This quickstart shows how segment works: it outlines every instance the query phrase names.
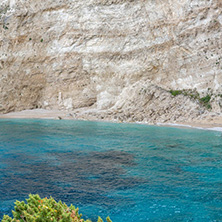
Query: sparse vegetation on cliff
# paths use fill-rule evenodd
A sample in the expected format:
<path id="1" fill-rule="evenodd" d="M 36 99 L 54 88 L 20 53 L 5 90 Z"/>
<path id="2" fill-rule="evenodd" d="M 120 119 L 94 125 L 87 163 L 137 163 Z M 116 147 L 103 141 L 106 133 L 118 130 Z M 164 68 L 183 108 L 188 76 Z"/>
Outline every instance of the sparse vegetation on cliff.
<path id="1" fill-rule="evenodd" d="M 170 93 L 174 96 L 176 96 L 184 93 L 183 92 L 182 90 L 170 90 Z"/>
<path id="2" fill-rule="evenodd" d="M 209 89 L 206 96 L 202 97 L 200 97 L 200 94 L 195 90 L 190 89 L 186 90 L 185 89 L 183 90 L 170 90 L 169 92 L 174 96 L 181 95 L 181 94 L 185 96 L 187 96 L 192 99 L 198 100 L 200 104 L 204 106 L 205 108 L 210 109 L 212 108 L 210 102 L 212 95 L 212 94 Z"/>
<path id="3" fill-rule="evenodd" d="M 64 203 L 60 202 L 62 201 L 56 202 L 51 196 L 48 200 L 48 198 L 41 199 L 39 195 L 29 195 L 29 199 L 27 199 L 27 203 L 18 201 L 16 201 L 15 206 L 15 210 L 11 212 L 13 212 L 13 216 L 14 218 L 9 217 L 8 215 L 4 215 L 2 222 L 24 222 L 22 221 L 29 222 L 72 222 L 90 222 L 92 221 L 88 220 L 81 219 L 82 214 L 79 214 L 79 210 L 72 205 L 69 207 Z M 103 221 L 99 216 L 97 222 L 103 222 Z M 112 222 L 108 216 L 106 219 L 107 222 Z"/>

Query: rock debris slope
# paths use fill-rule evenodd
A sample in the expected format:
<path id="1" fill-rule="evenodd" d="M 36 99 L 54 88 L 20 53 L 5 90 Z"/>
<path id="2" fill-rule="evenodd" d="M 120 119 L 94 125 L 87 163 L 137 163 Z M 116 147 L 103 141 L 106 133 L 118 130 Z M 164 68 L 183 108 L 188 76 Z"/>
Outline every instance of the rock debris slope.
<path id="1" fill-rule="evenodd" d="M 162 122 L 171 121 L 180 121 L 199 118 L 210 113 L 220 113 L 222 101 L 222 49 L 222 2 L 218 0 L 107 0 L 46 0 L 1 0 L 0 13 L 0 112 L 4 113 L 21 110 L 38 108 L 68 110 L 75 118 L 104 119 L 122 121 Z M 173 91 L 179 89 L 179 94 Z"/>

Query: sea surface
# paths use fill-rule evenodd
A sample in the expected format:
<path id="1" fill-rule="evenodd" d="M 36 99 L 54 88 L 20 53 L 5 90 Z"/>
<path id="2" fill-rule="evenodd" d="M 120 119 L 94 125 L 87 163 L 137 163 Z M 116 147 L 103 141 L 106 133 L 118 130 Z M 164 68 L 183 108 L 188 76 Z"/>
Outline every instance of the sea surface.
<path id="1" fill-rule="evenodd" d="M 89 218 L 96 222 L 98 214 L 104 218 L 109 215 L 113 222 L 164 221 L 222 221 L 222 132 L 192 129 L 186 129 L 130 124 L 61 120 L 29 120 L 23 119 L 17 120 L 1 119 L 0 124 L 0 220 L 4 214 L 11 214 L 15 200 L 27 200 L 29 193 L 38 194 L 42 197 L 51 196 L 68 204 L 73 204 L 79 208 L 85 219 Z"/>

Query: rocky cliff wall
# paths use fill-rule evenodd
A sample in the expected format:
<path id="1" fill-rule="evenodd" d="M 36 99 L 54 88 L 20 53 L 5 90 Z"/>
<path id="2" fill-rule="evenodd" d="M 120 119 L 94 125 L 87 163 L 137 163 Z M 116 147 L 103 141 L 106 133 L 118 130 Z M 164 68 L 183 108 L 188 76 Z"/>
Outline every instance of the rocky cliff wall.
<path id="1" fill-rule="evenodd" d="M 90 115 L 99 118 L 124 120 L 129 121 L 146 121 L 150 122 L 179 120 L 186 118 L 196 118 L 206 112 L 220 112 L 222 75 L 222 2 L 218 0 L 96 0 L 44 0 L 2 0 L 0 12 L 0 113 L 33 108 L 60 109 L 68 110 L 78 116 Z M 193 90 L 188 96 L 185 92 L 176 97 L 167 91 L 171 89 L 176 90 L 189 89 Z M 210 104 L 202 104 L 200 98 L 210 94 Z M 192 94 L 198 92 L 198 98 Z"/>

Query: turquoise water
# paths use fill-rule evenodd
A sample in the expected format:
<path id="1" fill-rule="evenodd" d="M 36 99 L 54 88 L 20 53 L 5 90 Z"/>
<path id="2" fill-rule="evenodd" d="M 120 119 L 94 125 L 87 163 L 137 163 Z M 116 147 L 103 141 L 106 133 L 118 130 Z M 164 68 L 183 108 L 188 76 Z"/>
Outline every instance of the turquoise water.
<path id="1" fill-rule="evenodd" d="M 182 129 L 150 126 L 130 124 L 118 124 L 95 122 L 57 120 L 0 120 L 0 219 L 4 214 L 9 214 L 13 208 L 15 199 L 22 200 L 28 197 L 29 193 L 38 193 L 42 197 L 51 196 L 68 204 L 72 203 L 80 208 L 80 212 L 86 217 L 96 221 L 97 215 L 104 217 L 109 215 L 114 222 L 159 221 L 222 221 L 222 133 L 218 132 L 190 129 Z"/>

